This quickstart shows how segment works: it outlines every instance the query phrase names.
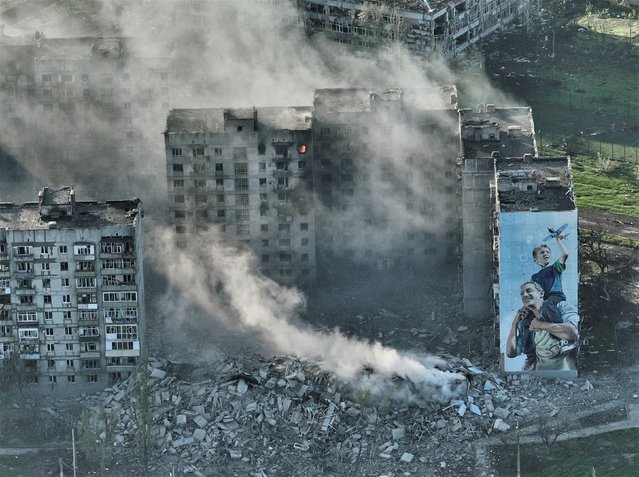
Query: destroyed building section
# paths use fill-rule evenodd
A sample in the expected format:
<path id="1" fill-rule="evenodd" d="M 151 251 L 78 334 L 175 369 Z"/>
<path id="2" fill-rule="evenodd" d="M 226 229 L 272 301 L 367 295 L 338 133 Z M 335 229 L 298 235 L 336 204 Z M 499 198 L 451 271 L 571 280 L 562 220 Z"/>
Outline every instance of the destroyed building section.
<path id="1" fill-rule="evenodd" d="M 511 432 L 517 426 L 522 442 L 539 443 L 539 416 L 553 416 L 554 428 L 568 433 L 583 426 L 581 418 L 595 412 L 585 402 L 605 402 L 596 410 L 620 408 L 625 420 L 626 411 L 619 397 L 618 383 L 610 382 L 596 390 L 587 379 L 583 385 L 567 380 L 542 381 L 529 376 L 509 376 L 504 379 L 468 360 L 448 357 L 450 369 L 469 376 L 468 387 L 461 396 L 443 403 L 424 403 L 419 406 L 407 406 L 397 402 L 372 399 L 321 369 L 313 361 L 281 356 L 267 360 L 254 356 L 197 368 L 160 359 L 151 359 L 147 368 L 152 406 L 150 473 L 159 475 L 171 470 L 202 477 L 206 475 L 281 475 L 304 476 L 347 475 L 395 475 L 403 473 L 437 477 L 480 475 L 493 471 L 488 446 L 504 444 L 501 439 L 515 439 Z M 135 459 L 136 414 L 127 397 L 137 383 L 132 377 L 91 398 L 93 409 L 103 408 L 116 424 L 112 442 L 114 452 L 121 458 L 125 455 L 129 474 Z M 398 380 L 388 385 L 400 388 L 406 384 Z"/>
<path id="2" fill-rule="evenodd" d="M 74 189 L 65 187 L 60 189 L 44 188 L 40 193 L 38 203 L 13 204 L 0 202 L 0 365 L 15 378 L 44 390 L 48 389 L 71 392 L 100 389 L 125 377 L 136 367 L 138 358 L 146 353 L 141 221 L 142 213 L 140 200 L 110 201 L 101 203 L 76 201 Z"/>
<path id="3" fill-rule="evenodd" d="M 576 208 L 569 157 L 534 157 L 526 155 L 522 158 L 499 158 L 495 160 L 495 176 L 494 185 L 497 189 L 496 196 L 496 209 L 500 211 L 553 211 L 572 210 Z"/>
<path id="4" fill-rule="evenodd" d="M 466 316 L 479 318 L 494 315 L 493 276 L 493 239 L 490 225 L 493 212 L 494 199 L 491 195 L 490 183 L 495 177 L 494 162 L 496 158 L 520 158 L 537 156 L 537 147 L 534 132 L 534 125 L 531 107 L 513 107 L 499 108 L 492 104 L 485 104 L 479 110 L 463 109 L 459 110 L 459 128 L 460 152 L 459 163 L 462 170 L 462 200 L 463 246 L 463 278 L 464 312 Z"/>
<path id="5" fill-rule="evenodd" d="M 431 93 L 429 101 L 424 100 L 423 91 L 412 89 L 371 90 L 364 88 L 316 90 L 314 102 L 314 182 L 317 202 L 318 266 L 328 272 L 340 266 L 363 265 L 379 269 L 418 267 L 428 264 L 448 262 L 456 269 L 459 256 L 458 184 L 455 160 L 457 153 L 455 124 L 456 90 L 447 88 Z"/>
<path id="6" fill-rule="evenodd" d="M 312 190 L 313 147 L 311 133 L 312 112 L 310 107 L 284 107 L 280 108 L 173 110 L 168 117 L 165 135 L 170 220 L 174 224 L 178 247 L 187 248 L 203 237 L 252 251 L 259 261 L 259 268 L 262 273 L 284 283 L 308 283 L 315 278 L 315 225 Z"/>
<path id="7" fill-rule="evenodd" d="M 386 42 L 399 41 L 411 51 L 429 60 L 453 57 L 492 33 L 497 29 L 510 23 L 517 17 L 527 13 L 531 2 L 527 0 L 464 0 L 450 1 L 434 0 L 430 1 L 412 0 L 395 1 L 381 0 L 353 0 L 349 2 L 337 0 L 299 0 L 298 4 L 304 18 L 306 27 L 312 30 L 324 32 L 340 43 L 353 44 L 360 46 L 378 46 Z"/>

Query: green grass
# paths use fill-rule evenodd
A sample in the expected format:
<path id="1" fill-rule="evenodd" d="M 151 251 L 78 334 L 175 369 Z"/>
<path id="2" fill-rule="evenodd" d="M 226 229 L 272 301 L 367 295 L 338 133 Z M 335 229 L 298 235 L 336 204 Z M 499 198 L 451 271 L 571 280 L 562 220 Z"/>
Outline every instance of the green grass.
<path id="1" fill-rule="evenodd" d="M 575 7 L 563 11 L 560 2 L 547 2 L 543 3 L 548 13 L 542 20 L 533 18 L 528 28 L 523 27 L 496 40 L 488 49 L 488 57 L 485 64 L 487 72 L 496 86 L 509 92 L 522 102 L 532 106 L 538 144 L 557 144 L 565 147 L 564 153 L 593 155 L 598 152 L 607 156 L 639 164 L 639 51 L 639 35 L 631 39 L 619 32 L 616 15 L 627 15 L 629 10 L 609 11 L 611 18 L 602 18 L 602 24 L 592 29 L 581 26 L 585 16 L 586 2 L 574 2 Z M 602 11 L 606 4 L 595 2 L 595 12 Z M 632 24 L 639 34 L 639 22 L 635 19 Z M 517 58 L 525 58 L 530 62 L 517 62 Z"/>
<path id="2" fill-rule="evenodd" d="M 618 162 L 616 168 L 609 172 L 601 172 L 597 167 L 597 161 L 584 156 L 576 156 L 572 161 L 572 166 L 578 207 L 588 207 L 602 209 L 617 213 L 639 217 L 639 167 L 632 164 Z"/>
<path id="3" fill-rule="evenodd" d="M 628 429 L 565 441 L 556 442 L 549 447 L 541 443 L 521 446 L 521 475 L 527 477 L 591 477 L 593 467 L 599 477 L 626 477 L 639 475 L 639 429 Z M 497 473 L 500 477 L 516 477 L 516 445 L 492 447 Z"/>
<path id="4" fill-rule="evenodd" d="M 635 37 L 639 32 L 639 20 L 632 18 L 626 18 L 606 17 L 591 15 L 584 15 L 576 22 L 580 27 L 587 28 L 593 31 L 601 34 L 625 38 L 629 40 Z"/>

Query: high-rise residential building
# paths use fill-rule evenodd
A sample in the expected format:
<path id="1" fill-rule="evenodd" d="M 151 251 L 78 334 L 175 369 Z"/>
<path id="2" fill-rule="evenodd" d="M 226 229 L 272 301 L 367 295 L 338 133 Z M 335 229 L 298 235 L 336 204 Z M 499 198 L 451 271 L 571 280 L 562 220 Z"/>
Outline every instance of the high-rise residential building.
<path id="1" fill-rule="evenodd" d="M 461 226 L 459 219 L 457 94 L 454 86 L 439 90 L 407 89 L 372 90 L 363 88 L 317 90 L 313 107 L 285 107 L 242 109 L 199 109 L 170 111 L 165 136 L 170 218 L 176 233 L 178 246 L 186 247 L 203 242 L 201 236 L 254 251 L 262 272 L 284 283 L 306 283 L 314 278 L 317 270 L 327 274 L 360 266 L 376 269 L 415 268 L 432 265 L 458 276 Z"/>
<path id="2" fill-rule="evenodd" d="M 154 181 L 147 180 L 162 169 L 162 149 L 156 138 L 162 129 L 162 119 L 168 112 L 173 101 L 176 81 L 168 49 L 159 43 L 116 37 L 91 37 L 51 38 L 37 31 L 34 36 L 26 38 L 0 35 L 0 64 L 8 73 L 0 76 L 0 113 L 3 118 L 3 136 L 0 146 L 0 163 L 7 172 L 0 179 L 0 184 L 22 182 L 30 186 L 47 181 L 73 180 L 77 183 L 93 183 L 99 192 L 107 193 L 111 186 L 96 179 L 107 177 L 117 183 L 119 190 L 129 190 L 132 196 L 136 187 L 143 185 L 149 194 L 157 195 Z M 108 156 L 120 158 L 106 165 L 103 157 Z"/>
<path id="3" fill-rule="evenodd" d="M 534 125 L 531 107 L 496 107 L 492 104 L 487 104 L 478 110 L 464 109 L 459 110 L 460 140 L 460 160 L 462 171 L 462 204 L 461 209 L 463 228 L 463 273 L 464 305 L 465 315 L 473 317 L 490 316 L 494 311 L 493 306 L 496 291 L 493 286 L 495 282 L 493 260 L 496 250 L 490 225 L 494 207 L 494 197 L 491 198 L 490 185 L 495 176 L 495 160 L 499 158 L 520 158 L 537 156 L 537 147 L 534 134 Z"/>
<path id="4" fill-rule="evenodd" d="M 282 107 L 250 109 L 196 109 L 174 110 L 169 113 L 165 135 L 170 219 L 175 228 L 178 247 L 191 247 L 202 239 L 217 240 L 252 251 L 257 256 L 261 272 L 285 283 L 306 283 L 315 278 L 315 223 L 312 199 L 312 111 L 310 107 Z"/>
<path id="5" fill-rule="evenodd" d="M 458 182 L 456 160 L 458 155 L 457 96 L 454 86 L 441 89 L 405 88 L 400 89 L 372 90 L 366 88 L 322 89 L 315 92 L 313 128 L 318 257 L 318 267 L 326 272 L 341 265 L 352 266 L 361 264 L 379 269 L 406 268 L 446 262 L 456 264 L 459 253 Z"/>
<path id="6" fill-rule="evenodd" d="M 146 353 L 141 219 L 143 215 L 140 200 L 96 202 L 75 201 L 75 191 L 70 186 L 57 189 L 45 188 L 40 192 L 38 202 L 20 204 L 0 203 L 0 364 L 5 377 L 11 375 L 22 383 L 27 382 L 56 391 L 91 389 L 100 389 L 127 376 Z"/>

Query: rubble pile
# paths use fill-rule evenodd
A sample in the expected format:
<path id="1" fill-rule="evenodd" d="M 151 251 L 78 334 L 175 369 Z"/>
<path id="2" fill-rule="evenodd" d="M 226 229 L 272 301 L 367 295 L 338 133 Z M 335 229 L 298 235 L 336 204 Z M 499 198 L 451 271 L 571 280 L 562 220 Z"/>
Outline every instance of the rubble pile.
<path id="1" fill-rule="evenodd" d="M 177 471 L 198 476 L 213 475 L 346 475 L 351 474 L 374 475 L 453 475 L 453 468 L 467 469 L 474 464 L 471 451 L 466 455 L 460 451 L 464 443 L 498 431 L 507 431 L 515 420 L 527 416 L 536 400 L 531 396 L 514 397 L 508 390 L 508 386 L 519 384 L 525 377 L 515 378 L 508 385 L 494 373 L 481 370 L 468 361 L 447 357 L 453 369 L 467 377 L 466 393 L 445 404 L 434 402 L 410 406 L 354 389 L 314 363 L 296 358 L 282 357 L 268 361 L 258 356 L 239 362 L 228 360 L 201 380 L 185 375 L 183 367 L 162 359 L 152 359 L 148 365 L 153 407 L 152 437 L 153 441 L 153 464 L 157 473 L 170 464 Z M 136 424 L 132 400 L 127 397 L 135 384 L 132 377 L 101 393 L 100 404 L 107 412 L 118 416 L 114 445 L 124 449 L 135 449 Z"/>

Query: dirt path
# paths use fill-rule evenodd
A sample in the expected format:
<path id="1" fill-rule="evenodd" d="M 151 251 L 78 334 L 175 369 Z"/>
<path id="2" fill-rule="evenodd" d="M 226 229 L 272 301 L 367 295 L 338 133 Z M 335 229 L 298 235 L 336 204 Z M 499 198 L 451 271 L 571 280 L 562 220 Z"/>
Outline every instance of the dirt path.
<path id="1" fill-rule="evenodd" d="M 639 240 L 639 218 L 635 217 L 612 213 L 596 209 L 586 208 L 579 208 L 579 226 L 591 230 L 595 230 L 599 227 L 602 227 L 603 231 L 609 234 L 631 238 L 635 240 Z"/>

